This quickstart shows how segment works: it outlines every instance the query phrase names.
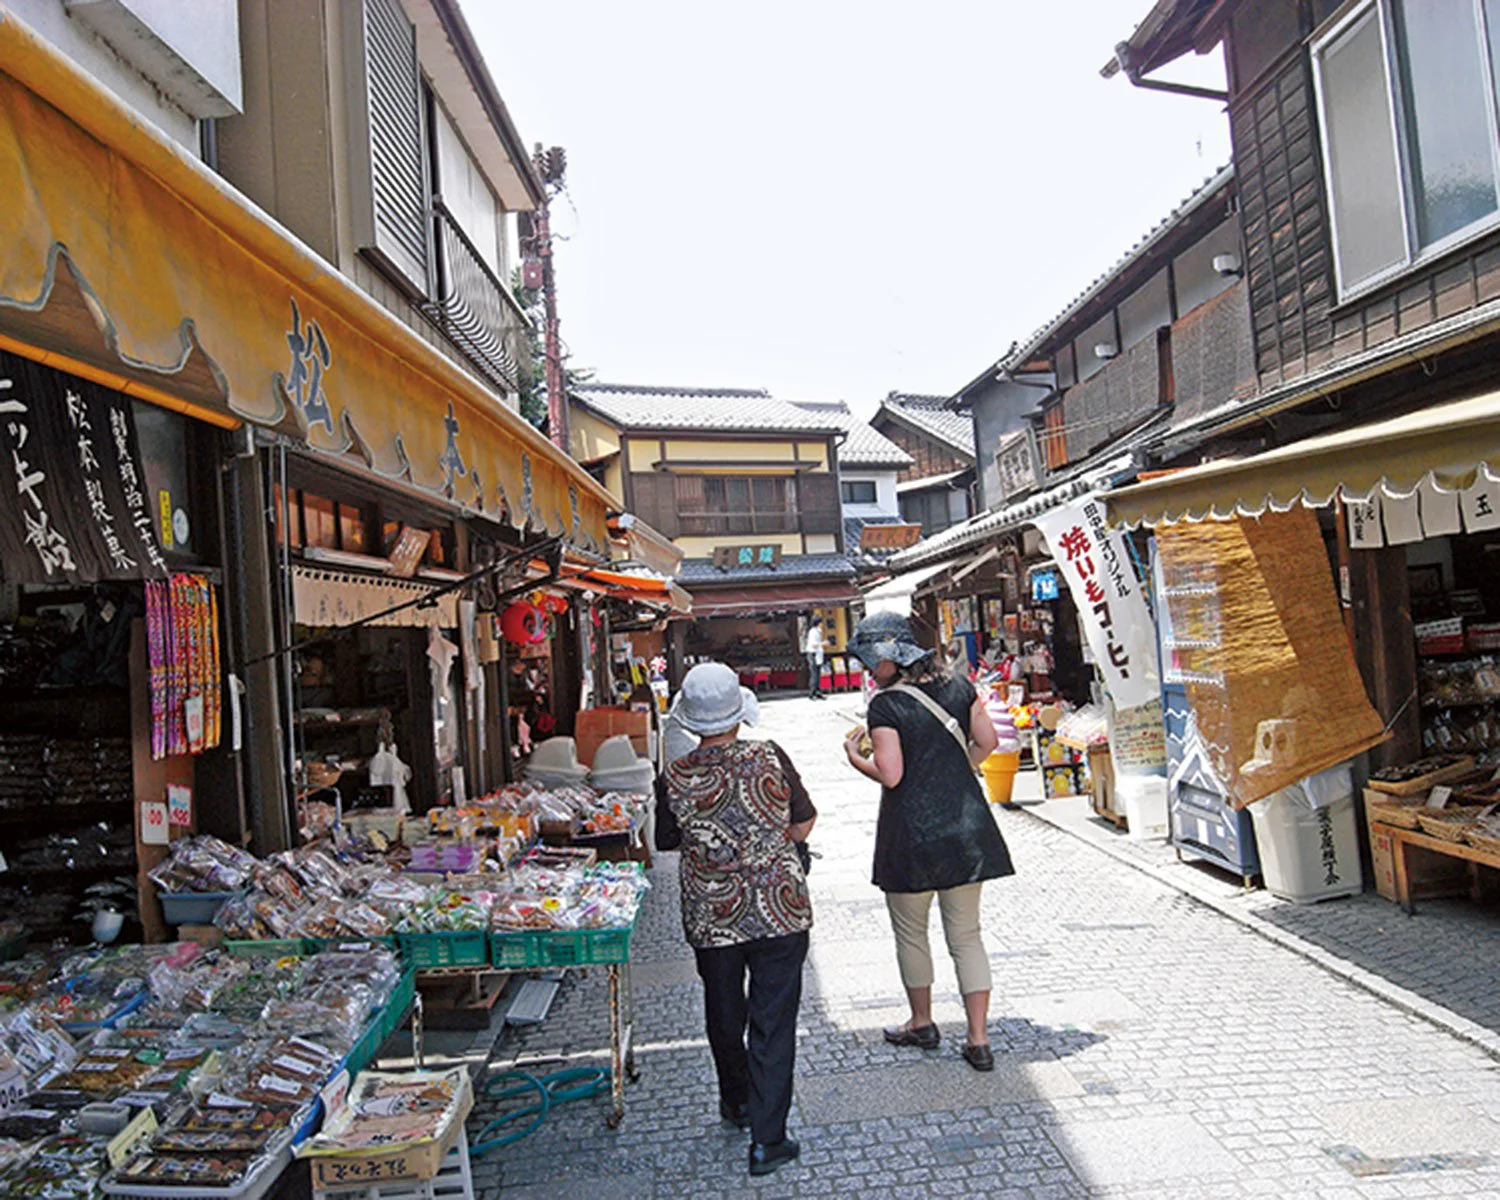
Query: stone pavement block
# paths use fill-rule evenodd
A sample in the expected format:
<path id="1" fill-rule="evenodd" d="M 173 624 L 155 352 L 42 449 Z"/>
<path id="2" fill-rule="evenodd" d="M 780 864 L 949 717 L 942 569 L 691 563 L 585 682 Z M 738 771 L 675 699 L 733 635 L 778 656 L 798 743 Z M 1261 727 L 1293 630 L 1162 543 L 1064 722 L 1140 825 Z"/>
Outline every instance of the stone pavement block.
<path id="1" fill-rule="evenodd" d="M 1088 1183 L 1164 1183 L 1175 1180 L 1203 1180 L 1220 1176 L 1233 1180 L 1239 1165 L 1192 1117 L 1170 1116 L 1119 1120 L 1078 1121 L 1051 1132 L 1051 1137 L 1078 1177 Z"/>
<path id="2" fill-rule="evenodd" d="M 1095 1028 L 1111 1026 L 1120 1022 L 1140 1019 L 1143 1015 L 1141 1008 L 1119 991 L 1105 988 L 1083 989 L 1040 995 L 1012 995 L 1003 992 L 995 997 L 992 1007 L 997 1011 L 1022 1016 L 1046 1025 Z"/>
<path id="3" fill-rule="evenodd" d="M 877 1117 L 903 1117 L 930 1112 L 959 1110 L 973 1105 L 1028 1099 L 1082 1095 L 1082 1088 L 1065 1067 L 1055 1061 L 1018 1062 L 997 1057 L 995 1070 L 987 1075 L 972 1071 L 959 1061 L 939 1060 L 898 1068 L 879 1068 L 833 1075 L 801 1076 L 796 1083 L 799 1107 L 817 1118 L 819 1124 L 840 1124 Z"/>
<path id="4" fill-rule="evenodd" d="M 1439 1096 L 1410 1099 L 1375 1099 L 1310 1107 L 1312 1113 L 1321 1123 L 1329 1143 L 1352 1146 L 1371 1158 L 1392 1159 L 1442 1154 L 1500 1154 L 1500 1124 L 1467 1104 Z"/>

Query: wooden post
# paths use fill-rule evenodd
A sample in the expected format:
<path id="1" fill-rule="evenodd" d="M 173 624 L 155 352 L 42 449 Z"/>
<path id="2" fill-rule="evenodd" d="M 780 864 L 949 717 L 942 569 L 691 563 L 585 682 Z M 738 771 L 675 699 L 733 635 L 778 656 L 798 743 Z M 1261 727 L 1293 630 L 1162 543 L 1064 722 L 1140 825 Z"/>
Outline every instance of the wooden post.
<path id="1" fill-rule="evenodd" d="M 1370 765 L 1375 769 L 1410 761 L 1421 755 L 1420 711 L 1417 696 L 1417 661 L 1410 609 L 1405 549 L 1401 547 L 1388 547 L 1378 550 L 1349 549 L 1349 569 L 1356 658 L 1375 709 L 1391 728 L 1391 739 L 1370 751 Z"/>

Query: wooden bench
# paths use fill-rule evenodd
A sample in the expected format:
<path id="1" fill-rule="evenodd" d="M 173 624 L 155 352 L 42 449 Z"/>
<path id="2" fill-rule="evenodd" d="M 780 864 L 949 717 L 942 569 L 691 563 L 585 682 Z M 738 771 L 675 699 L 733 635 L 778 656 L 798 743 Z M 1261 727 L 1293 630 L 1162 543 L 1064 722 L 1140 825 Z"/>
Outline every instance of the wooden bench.
<path id="1" fill-rule="evenodd" d="M 1479 867 L 1500 870 L 1500 855 L 1468 845 L 1436 838 L 1416 830 L 1387 825 L 1371 821 L 1370 828 L 1378 871 L 1383 839 L 1387 841 L 1390 849 L 1394 899 L 1409 915 L 1415 912 L 1414 900 L 1453 895 L 1467 895 L 1476 900 L 1481 899 L 1485 891 L 1480 878 Z M 1432 853 L 1468 863 L 1468 871 L 1432 871 Z M 1420 857 L 1427 860 L 1425 871 L 1417 869 Z M 1419 851 L 1419 859 L 1411 855 L 1412 850 Z"/>

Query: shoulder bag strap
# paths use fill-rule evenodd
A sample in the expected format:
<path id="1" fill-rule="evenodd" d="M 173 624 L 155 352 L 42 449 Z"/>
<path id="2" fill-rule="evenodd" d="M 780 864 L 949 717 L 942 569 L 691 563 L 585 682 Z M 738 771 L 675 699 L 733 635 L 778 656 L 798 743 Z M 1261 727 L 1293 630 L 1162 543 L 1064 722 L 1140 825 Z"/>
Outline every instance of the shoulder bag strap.
<path id="1" fill-rule="evenodd" d="M 939 721 L 954 739 L 967 757 L 969 750 L 969 741 L 967 733 L 950 713 L 922 690 L 910 684 L 897 683 L 886 690 L 911 696 Z"/>

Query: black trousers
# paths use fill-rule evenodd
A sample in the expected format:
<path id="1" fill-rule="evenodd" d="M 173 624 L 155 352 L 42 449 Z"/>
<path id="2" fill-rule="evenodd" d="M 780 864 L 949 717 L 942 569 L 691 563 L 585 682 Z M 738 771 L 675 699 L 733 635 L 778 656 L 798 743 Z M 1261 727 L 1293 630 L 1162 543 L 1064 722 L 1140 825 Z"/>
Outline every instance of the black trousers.
<path id="1" fill-rule="evenodd" d="M 753 1139 L 765 1145 L 784 1140 L 792 1092 L 803 963 L 809 946 L 807 931 L 776 938 L 755 940 L 731 946 L 695 950 L 698 972 L 704 984 L 707 1034 L 717 1070 L 721 1103 L 730 1108 L 748 1103 Z"/>

